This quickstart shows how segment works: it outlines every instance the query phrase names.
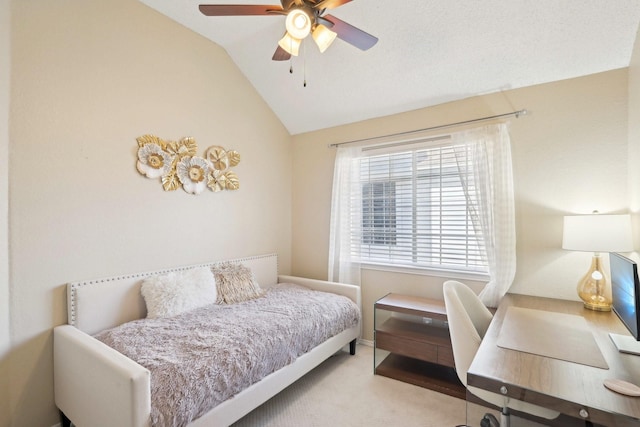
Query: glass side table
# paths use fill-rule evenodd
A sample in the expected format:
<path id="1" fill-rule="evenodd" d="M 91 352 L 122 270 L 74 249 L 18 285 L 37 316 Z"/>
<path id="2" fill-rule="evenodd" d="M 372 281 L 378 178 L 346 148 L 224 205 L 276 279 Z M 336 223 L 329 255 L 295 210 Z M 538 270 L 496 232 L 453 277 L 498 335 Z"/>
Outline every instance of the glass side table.
<path id="1" fill-rule="evenodd" d="M 446 312 L 443 301 L 426 298 L 391 293 L 376 301 L 374 308 L 374 373 L 430 389 L 459 398 L 464 399 L 466 394 L 465 388 L 457 377 L 447 322 Z"/>

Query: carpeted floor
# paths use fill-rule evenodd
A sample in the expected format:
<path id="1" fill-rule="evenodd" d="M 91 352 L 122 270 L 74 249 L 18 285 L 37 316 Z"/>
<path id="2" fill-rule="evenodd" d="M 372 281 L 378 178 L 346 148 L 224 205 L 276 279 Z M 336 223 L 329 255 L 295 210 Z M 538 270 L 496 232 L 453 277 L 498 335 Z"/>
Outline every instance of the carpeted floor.
<path id="1" fill-rule="evenodd" d="M 332 357 L 317 368 L 233 425 L 235 427 L 323 427 L 327 426 L 346 427 L 396 427 L 453 427 L 466 423 L 466 406 L 465 401 L 395 380 L 373 374 L 373 348 L 358 344 L 356 356 L 350 356 L 346 351 Z"/>

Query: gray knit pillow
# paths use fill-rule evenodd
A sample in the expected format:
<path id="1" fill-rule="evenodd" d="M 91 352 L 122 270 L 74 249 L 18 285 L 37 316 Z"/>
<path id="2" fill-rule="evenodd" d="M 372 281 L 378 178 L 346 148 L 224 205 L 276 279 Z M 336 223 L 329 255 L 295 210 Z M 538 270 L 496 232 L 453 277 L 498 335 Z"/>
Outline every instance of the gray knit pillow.
<path id="1" fill-rule="evenodd" d="M 253 299 L 262 296 L 262 291 L 258 283 L 257 283 L 251 270 L 242 264 L 230 262 L 224 262 L 211 267 L 217 286 L 218 298 L 217 302 L 221 304 L 233 304 Z"/>

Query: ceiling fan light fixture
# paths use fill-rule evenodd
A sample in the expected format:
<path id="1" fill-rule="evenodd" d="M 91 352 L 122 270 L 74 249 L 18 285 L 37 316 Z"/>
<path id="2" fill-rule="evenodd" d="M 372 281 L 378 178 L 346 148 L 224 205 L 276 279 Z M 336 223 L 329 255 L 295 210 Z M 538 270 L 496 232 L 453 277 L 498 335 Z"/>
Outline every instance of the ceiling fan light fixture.
<path id="1" fill-rule="evenodd" d="M 312 33 L 312 36 L 321 53 L 324 53 L 337 37 L 337 33 L 331 30 L 322 24 L 318 24 Z"/>
<path id="2" fill-rule="evenodd" d="M 301 43 L 301 40 L 291 36 L 291 35 L 288 31 L 277 44 L 288 53 L 294 56 L 298 56 Z"/>
<path id="3" fill-rule="evenodd" d="M 285 23 L 286 28 L 288 33 L 294 38 L 301 40 L 305 38 L 311 31 L 312 21 L 311 17 L 302 9 L 294 8 L 287 15 Z"/>

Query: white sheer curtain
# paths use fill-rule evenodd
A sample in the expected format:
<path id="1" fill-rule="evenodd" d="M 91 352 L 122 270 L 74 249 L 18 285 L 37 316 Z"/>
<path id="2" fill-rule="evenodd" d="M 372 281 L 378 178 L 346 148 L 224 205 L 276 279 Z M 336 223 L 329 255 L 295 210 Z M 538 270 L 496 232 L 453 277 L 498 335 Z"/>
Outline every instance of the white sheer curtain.
<path id="1" fill-rule="evenodd" d="M 357 261 L 357 254 L 352 253 L 354 245 L 351 244 L 352 229 L 360 230 L 360 224 L 353 221 L 360 221 L 362 206 L 361 200 L 360 173 L 357 160 L 361 155 L 361 147 L 339 147 L 337 150 L 334 171 L 331 214 L 328 273 L 328 280 L 352 284 L 360 286 L 360 265 Z"/>
<path id="2" fill-rule="evenodd" d="M 469 183 L 463 182 L 467 203 L 475 231 L 484 237 L 490 279 L 480 295 L 486 306 L 496 307 L 513 282 L 516 268 L 516 247 L 514 197 L 510 141 L 507 124 L 496 124 L 450 134 L 459 168 L 468 167 L 472 168 L 475 191 L 467 191 Z M 329 280 L 360 285 L 360 269 L 358 248 L 360 242 L 352 242 L 353 238 L 359 239 L 360 234 L 351 231 L 361 229 L 362 207 L 362 193 L 358 160 L 362 155 L 361 147 L 342 146 L 337 149 L 334 173 L 331 214 L 328 275 Z M 466 173 L 459 173 L 463 178 Z"/>
<path id="3" fill-rule="evenodd" d="M 466 131 L 457 132 L 452 135 L 457 158 L 467 158 L 473 168 L 476 192 L 465 191 L 467 202 L 476 232 L 481 232 L 484 237 L 489 269 L 490 280 L 480 294 L 483 303 L 490 307 L 497 307 L 500 300 L 508 290 L 514 279 L 516 268 L 516 238 L 512 163 L 510 141 L 507 124 L 490 125 Z M 468 183 L 462 182 L 465 187 Z"/>

